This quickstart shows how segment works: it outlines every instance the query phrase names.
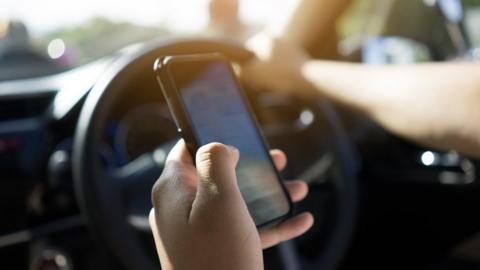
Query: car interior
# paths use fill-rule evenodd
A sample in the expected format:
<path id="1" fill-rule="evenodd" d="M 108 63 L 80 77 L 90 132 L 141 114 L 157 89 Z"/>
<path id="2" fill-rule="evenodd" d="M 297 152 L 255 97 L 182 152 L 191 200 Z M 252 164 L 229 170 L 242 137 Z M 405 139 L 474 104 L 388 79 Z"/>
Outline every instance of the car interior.
<path id="1" fill-rule="evenodd" d="M 277 1 L 166 1 L 135 1 L 117 12 L 115 5 L 106 5 L 107 15 L 90 15 L 88 11 L 103 7 L 80 8 L 76 3 L 70 12 L 62 1 L 7 1 L 5 11 L 0 15 L 0 269 L 161 269 L 147 217 L 151 207 L 151 189 L 164 167 L 167 154 L 180 136 L 153 74 L 153 63 L 159 56 L 219 52 L 239 67 L 256 57 L 245 44 L 246 40 L 263 29 L 262 15 L 280 18 L 300 0 L 278 1 L 278 11 L 273 8 Z M 365 268 L 404 269 L 480 269 L 480 214 L 479 161 L 452 151 L 444 152 L 418 145 L 391 134 L 360 112 L 325 99 L 309 100 L 280 94 L 270 89 L 255 89 L 245 86 L 246 93 L 270 148 L 283 149 L 290 160 L 283 174 L 285 179 L 304 179 L 310 187 L 309 196 L 295 207 L 297 212 L 310 211 L 315 215 L 315 225 L 305 235 L 264 251 L 265 269 L 356 269 Z M 480 1 L 360 0 L 345 1 L 319 0 L 327 3 L 324 20 L 316 33 L 312 33 L 307 49 L 313 58 L 364 63 L 368 65 L 389 65 L 447 61 L 479 61 L 480 55 Z M 147 23 L 151 14 L 147 2 L 159 8 L 165 19 Z M 186 31 L 188 18 L 197 10 L 204 9 L 205 16 L 190 24 L 194 30 Z M 185 5 L 191 5 L 190 11 L 173 19 L 172 13 L 190 9 Z M 234 21 L 228 12 L 243 14 Z M 52 24 L 53 14 L 64 19 Z M 143 4 L 147 5 L 130 11 L 129 7 Z M 87 13 L 81 20 L 72 14 Z M 37 30 L 43 22 L 46 29 Z M 32 14 L 45 12 L 46 16 Z M 454 12 L 460 8 L 461 16 Z"/>

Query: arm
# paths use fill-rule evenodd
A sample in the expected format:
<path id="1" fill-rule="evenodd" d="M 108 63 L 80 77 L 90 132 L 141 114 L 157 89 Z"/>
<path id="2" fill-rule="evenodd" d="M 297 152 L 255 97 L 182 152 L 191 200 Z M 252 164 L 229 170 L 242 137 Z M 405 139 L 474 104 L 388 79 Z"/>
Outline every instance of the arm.
<path id="1" fill-rule="evenodd" d="M 257 88 L 267 88 L 290 92 L 294 90 L 304 96 L 326 96 L 336 101 L 350 106 L 365 113 L 389 130 L 401 136 L 427 146 L 445 150 L 453 149 L 472 156 L 480 157 L 480 74 L 480 64 L 456 63 L 414 65 L 404 66 L 374 67 L 357 64 L 309 60 L 309 56 L 299 48 L 308 48 L 313 41 L 321 37 L 331 26 L 336 17 L 350 4 L 350 0 L 333 1 L 317 0 L 301 0 L 284 28 L 278 35 L 283 39 L 273 40 L 260 36 L 250 41 L 248 45 L 257 55 L 260 61 L 254 61 L 245 66 L 242 75 L 247 82 Z"/>
<path id="2" fill-rule="evenodd" d="M 458 63 L 429 64 L 397 66 L 367 66 L 359 64 L 352 64 L 317 61 L 306 61 L 301 70 L 302 76 L 308 82 L 320 93 L 338 102 L 349 105 L 363 112 L 394 133 L 424 145 L 444 150 L 455 150 L 480 158 L 480 64 Z"/>
<path id="3" fill-rule="evenodd" d="M 285 40 L 273 40 L 266 38 L 259 38 L 251 45 L 257 53 L 259 60 L 254 61 L 245 66 L 241 76 L 255 88 L 265 88 L 288 92 L 294 90 L 298 94 L 311 97 L 325 96 L 335 101 L 352 107 L 366 114 L 394 133 L 421 144 L 444 150 L 456 150 L 465 154 L 480 157 L 480 64 L 464 63 L 440 63 L 394 66 L 370 66 L 359 64 L 313 60 L 293 43 Z"/>

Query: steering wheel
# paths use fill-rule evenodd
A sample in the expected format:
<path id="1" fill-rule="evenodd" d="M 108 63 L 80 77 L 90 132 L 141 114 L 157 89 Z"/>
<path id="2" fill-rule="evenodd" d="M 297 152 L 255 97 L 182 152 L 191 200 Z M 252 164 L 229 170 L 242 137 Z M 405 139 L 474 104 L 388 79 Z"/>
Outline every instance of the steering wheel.
<path id="1" fill-rule="evenodd" d="M 80 114 L 74 138 L 73 157 L 73 168 L 76 196 L 83 215 L 93 232 L 122 265 L 129 269 L 160 269 L 155 254 L 152 237 L 144 237 L 148 231 L 148 214 L 151 207 L 150 196 L 151 188 L 163 169 L 166 154 L 172 146 L 172 142 L 166 142 L 158 147 L 153 153 L 146 153 L 120 169 L 112 170 L 107 168 L 99 153 L 104 141 L 109 115 L 116 110 L 116 101 L 132 88 L 125 87 L 139 74 L 151 73 L 153 78 L 152 64 L 157 57 L 166 55 L 219 52 L 238 64 L 254 58 L 251 52 L 236 44 L 222 41 L 206 40 L 171 40 L 144 45 L 122 54 L 114 61 L 96 83 L 88 95 Z M 296 119 L 287 127 L 279 125 L 264 126 L 268 140 L 283 148 L 290 148 L 292 153 L 301 150 L 281 143 L 282 139 L 301 141 L 309 148 L 321 149 L 322 155 L 311 162 L 298 162 L 290 155 L 290 164 L 301 164 L 290 171 L 289 177 L 298 177 L 302 175 L 310 181 L 312 186 L 327 186 L 334 199 L 326 206 L 315 210 L 332 213 L 328 220 L 328 236 L 318 239 L 320 229 L 316 228 L 313 232 L 295 242 L 284 245 L 278 249 L 284 261 L 283 268 L 300 268 L 304 264 L 322 269 L 334 269 L 347 251 L 355 225 L 357 197 L 356 163 L 354 151 L 333 106 L 326 102 L 314 102 L 308 104 L 290 98 L 287 105 L 299 110 L 308 107 L 309 118 L 316 118 L 310 124 L 302 124 Z M 318 254 L 311 258 L 303 258 L 301 246 L 307 247 L 314 241 L 321 241 Z M 273 105 L 265 104 L 255 91 L 248 91 L 255 108 L 267 109 Z M 306 131 L 316 135 L 306 141 L 301 137 Z M 142 239 L 142 229 L 144 238 L 149 238 L 148 245 Z"/>

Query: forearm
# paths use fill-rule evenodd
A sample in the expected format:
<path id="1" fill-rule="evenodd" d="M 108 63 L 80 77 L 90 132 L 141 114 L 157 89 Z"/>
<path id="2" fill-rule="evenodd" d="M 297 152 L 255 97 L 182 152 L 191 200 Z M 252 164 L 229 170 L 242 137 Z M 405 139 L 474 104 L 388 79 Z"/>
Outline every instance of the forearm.
<path id="1" fill-rule="evenodd" d="M 338 63 L 321 61 L 309 61 L 304 66 L 302 70 L 303 77 L 317 90 L 322 94 L 338 102 L 347 104 L 367 114 L 386 128 L 397 134 L 422 144 L 446 150 L 454 149 L 467 154 L 480 157 L 480 64 L 454 63 L 395 66 L 368 66 L 357 64 Z"/>

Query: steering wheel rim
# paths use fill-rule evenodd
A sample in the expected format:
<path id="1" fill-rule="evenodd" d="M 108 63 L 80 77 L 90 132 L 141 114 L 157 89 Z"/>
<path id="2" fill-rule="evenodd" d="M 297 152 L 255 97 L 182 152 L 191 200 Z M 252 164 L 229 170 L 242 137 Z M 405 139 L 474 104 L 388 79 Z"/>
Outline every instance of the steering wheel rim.
<path id="1" fill-rule="evenodd" d="M 170 40 L 146 45 L 119 57 L 100 78 L 89 93 L 81 111 L 74 137 L 73 156 L 73 169 L 76 197 L 82 212 L 95 235 L 103 241 L 114 256 L 128 269 L 158 269 L 158 265 L 146 254 L 137 236 L 137 232 L 125 221 L 125 214 L 119 205 L 123 200 L 119 187 L 108 180 L 112 177 L 107 174 L 101 164 L 99 152 L 108 116 L 117 99 L 126 90 L 124 86 L 147 67 L 151 66 L 155 58 L 162 55 L 216 52 L 221 52 L 231 59 L 240 62 L 248 61 L 255 55 L 237 44 L 223 41 L 207 40 Z M 349 218 L 344 221 L 343 235 L 338 235 L 332 244 L 336 245 L 335 252 L 328 253 L 314 266 L 321 265 L 333 270 L 339 261 L 339 253 L 343 254 L 350 239 L 353 229 L 354 214 L 354 209 L 348 209 L 353 212 L 348 214 Z M 354 162 L 348 144 L 340 145 L 349 139 L 343 138 L 345 141 L 335 143 L 335 147 L 342 150 L 340 156 L 342 171 L 350 179 L 349 183 L 355 185 Z M 356 187 L 349 186 L 349 202 L 347 207 L 352 208 L 356 204 L 351 202 L 356 200 Z M 335 116 L 334 110 L 330 112 Z M 154 171 L 155 175 L 160 172 Z M 341 126 L 337 119 L 337 124 Z"/>

